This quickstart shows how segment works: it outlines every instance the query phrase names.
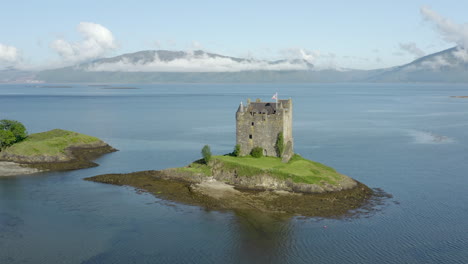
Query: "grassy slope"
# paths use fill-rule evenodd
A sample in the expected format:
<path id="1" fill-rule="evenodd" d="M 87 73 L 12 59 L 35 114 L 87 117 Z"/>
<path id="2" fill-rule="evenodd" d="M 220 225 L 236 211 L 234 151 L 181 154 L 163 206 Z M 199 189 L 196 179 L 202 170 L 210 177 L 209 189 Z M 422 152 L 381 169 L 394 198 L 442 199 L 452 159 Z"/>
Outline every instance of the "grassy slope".
<path id="1" fill-rule="evenodd" d="M 213 156 L 212 158 L 223 163 L 225 168 L 228 169 L 236 170 L 239 176 L 250 176 L 262 174 L 267 174 L 273 177 L 285 180 L 290 178 L 293 182 L 300 183 L 316 184 L 321 185 L 321 181 L 334 185 L 344 176 L 335 171 L 334 169 L 320 163 L 305 159 L 296 154 L 288 163 L 282 163 L 280 158 L 270 157 L 255 158 L 250 156 L 241 157 L 225 156 Z M 211 175 L 211 171 L 208 166 L 195 163 L 191 163 L 188 167 L 178 169 L 185 171 L 189 171 L 195 173 L 202 173 L 206 175 Z"/>
<path id="2" fill-rule="evenodd" d="M 193 163 L 186 167 L 175 168 L 178 170 L 183 172 L 187 172 L 199 174 L 203 174 L 207 176 L 212 176 L 212 172 L 210 167 L 204 164 L 200 164 L 195 162 Z"/>
<path id="3" fill-rule="evenodd" d="M 27 137 L 24 141 L 17 143 L 6 149 L 4 151 L 8 153 L 25 156 L 32 156 L 43 155 L 52 156 L 62 154 L 64 153 L 67 147 L 91 143 L 99 141 L 98 138 L 70 131 L 55 129 L 50 131 L 32 134 Z"/>

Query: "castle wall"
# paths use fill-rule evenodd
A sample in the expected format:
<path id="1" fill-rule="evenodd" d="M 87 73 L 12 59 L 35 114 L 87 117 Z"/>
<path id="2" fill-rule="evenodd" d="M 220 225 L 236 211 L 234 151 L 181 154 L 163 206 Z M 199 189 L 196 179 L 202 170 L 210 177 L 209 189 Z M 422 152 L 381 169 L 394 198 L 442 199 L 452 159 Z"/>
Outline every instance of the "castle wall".
<path id="1" fill-rule="evenodd" d="M 288 100 L 282 100 L 283 105 L 284 109 L 284 118 L 283 127 L 284 143 L 287 144 L 290 140 L 291 144 L 292 149 L 293 147 L 292 125 L 293 119 L 293 113 L 292 100 L 290 99 Z"/>
<path id="2" fill-rule="evenodd" d="M 258 113 L 252 114 L 248 112 L 241 113 L 237 113 L 237 118 L 236 126 L 237 124 L 236 134 L 237 144 L 240 144 L 241 148 L 241 155 L 249 155 L 253 147 L 262 147 L 265 151 L 267 156 L 278 156 L 275 147 L 278 135 L 284 128 L 282 110 L 278 113 L 274 114 L 260 114 Z"/>
<path id="3" fill-rule="evenodd" d="M 260 147 L 264 149 L 264 155 L 269 156 L 279 156 L 276 149 L 276 143 L 279 133 L 283 132 L 285 148 L 285 152 L 283 152 L 283 158 L 286 162 L 293 154 L 292 119 L 292 100 L 279 100 L 278 104 L 272 103 L 263 103 L 258 99 L 252 104 L 249 99 L 245 107 L 241 104 L 236 114 L 236 144 L 241 145 L 241 156 L 248 155 L 254 147 Z"/>

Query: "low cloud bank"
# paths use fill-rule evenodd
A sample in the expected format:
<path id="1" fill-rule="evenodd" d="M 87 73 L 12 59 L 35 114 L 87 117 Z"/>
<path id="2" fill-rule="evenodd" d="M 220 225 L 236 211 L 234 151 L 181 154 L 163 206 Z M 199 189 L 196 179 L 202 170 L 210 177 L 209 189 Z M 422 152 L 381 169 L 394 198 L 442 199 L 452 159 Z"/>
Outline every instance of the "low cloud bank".
<path id="1" fill-rule="evenodd" d="M 189 52 L 184 57 L 166 61 L 161 60 L 156 53 L 152 61 L 142 61 L 133 62 L 126 58 L 117 62 L 101 63 L 93 63 L 86 67 L 86 71 L 111 71 L 134 72 L 237 72 L 244 71 L 267 70 L 273 71 L 294 70 L 308 70 L 311 66 L 308 61 L 300 59 L 290 60 L 284 60 L 273 62 L 262 60 L 239 60 L 227 57 L 215 56 L 211 56 L 205 53 L 201 55 L 195 55 Z"/>

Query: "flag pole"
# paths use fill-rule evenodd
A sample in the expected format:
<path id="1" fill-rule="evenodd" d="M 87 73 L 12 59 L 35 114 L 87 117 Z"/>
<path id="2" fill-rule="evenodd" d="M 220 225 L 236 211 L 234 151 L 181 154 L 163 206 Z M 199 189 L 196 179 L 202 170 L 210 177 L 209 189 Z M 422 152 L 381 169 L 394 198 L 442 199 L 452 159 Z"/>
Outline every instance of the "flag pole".
<path id="1" fill-rule="evenodd" d="M 276 109 L 278 109 L 278 94 L 276 91 Z"/>
<path id="2" fill-rule="evenodd" d="M 275 99 L 276 101 L 276 106 L 275 113 L 277 111 L 278 105 L 278 92 L 277 92 L 273 95 L 272 99 Z"/>

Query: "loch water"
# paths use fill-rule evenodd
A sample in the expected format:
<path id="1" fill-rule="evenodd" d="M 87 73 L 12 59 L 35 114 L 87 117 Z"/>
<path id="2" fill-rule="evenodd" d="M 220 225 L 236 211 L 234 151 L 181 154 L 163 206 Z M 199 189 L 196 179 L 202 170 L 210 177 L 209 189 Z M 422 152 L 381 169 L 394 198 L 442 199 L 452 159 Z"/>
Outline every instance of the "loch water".
<path id="1" fill-rule="evenodd" d="M 99 137 L 120 151 L 103 156 L 96 160 L 100 167 L 73 171 L 44 173 L 11 177 L 0 177 L 0 263 L 414 263 L 468 263 L 468 99 L 449 97 L 468 94 L 468 85 L 450 84 L 137 84 L 125 85 L 140 89 L 105 89 L 124 85 L 98 86 L 83 85 L 0 84 L 0 119 L 15 119 L 25 124 L 31 133 L 61 128 Z M 183 166 L 199 158 L 202 145 L 209 144 L 215 155 L 231 152 L 235 143 L 235 112 L 240 102 L 248 98 L 269 100 L 276 91 L 281 99 L 292 97 L 294 108 L 293 132 L 296 152 L 309 159 L 321 162 L 374 188 L 380 188 L 392 195 L 374 214 L 352 219 L 324 219 L 296 217 L 281 220 L 259 215 L 245 215 L 234 212 L 221 212 L 160 200 L 150 194 L 138 193 L 131 187 L 123 187 L 84 181 L 83 178 L 105 173 L 120 173 Z"/>

